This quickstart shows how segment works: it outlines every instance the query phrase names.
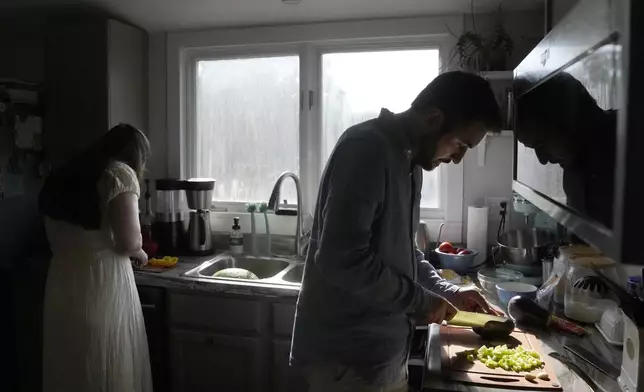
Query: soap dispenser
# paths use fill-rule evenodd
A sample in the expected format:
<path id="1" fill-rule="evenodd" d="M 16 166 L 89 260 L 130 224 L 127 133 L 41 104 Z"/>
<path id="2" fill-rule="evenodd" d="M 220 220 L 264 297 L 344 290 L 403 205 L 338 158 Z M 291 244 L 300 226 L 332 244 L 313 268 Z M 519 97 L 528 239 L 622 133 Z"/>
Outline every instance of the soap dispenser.
<path id="1" fill-rule="evenodd" d="M 236 254 L 243 254 L 243 234 L 241 230 L 240 221 L 240 217 L 235 217 L 229 239 L 229 248 L 231 253 Z"/>

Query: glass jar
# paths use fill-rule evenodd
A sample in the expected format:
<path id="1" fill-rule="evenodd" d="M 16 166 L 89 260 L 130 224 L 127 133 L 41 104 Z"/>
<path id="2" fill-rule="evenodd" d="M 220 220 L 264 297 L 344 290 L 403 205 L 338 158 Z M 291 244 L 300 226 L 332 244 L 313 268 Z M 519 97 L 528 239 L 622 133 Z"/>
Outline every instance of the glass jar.
<path id="1" fill-rule="evenodd" d="M 567 275 L 571 259 L 579 257 L 601 257 L 601 254 L 597 251 L 589 246 L 585 245 L 566 245 L 558 248 L 559 254 L 553 261 L 553 272 L 557 273 L 561 278 L 555 288 L 555 291 L 553 296 L 556 303 L 563 304 L 564 302 L 567 283 Z"/>
<path id="2" fill-rule="evenodd" d="M 577 321 L 588 323 L 593 323 L 599 321 L 606 306 L 612 304 L 612 301 L 605 302 L 604 299 L 608 293 L 605 286 L 598 277 L 594 269 L 600 270 L 602 274 L 615 282 L 619 280 L 614 260 L 608 258 L 599 256 L 600 257 L 574 257 L 569 260 L 569 265 L 566 277 L 567 282 L 565 291 L 564 308 L 566 316 Z"/>

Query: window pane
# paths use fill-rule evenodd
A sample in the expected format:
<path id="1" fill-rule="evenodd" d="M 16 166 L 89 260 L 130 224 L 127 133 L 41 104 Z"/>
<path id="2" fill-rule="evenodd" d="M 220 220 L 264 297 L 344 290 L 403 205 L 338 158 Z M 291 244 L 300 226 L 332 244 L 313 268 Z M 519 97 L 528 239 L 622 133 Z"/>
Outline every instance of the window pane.
<path id="1" fill-rule="evenodd" d="M 268 201 L 274 182 L 282 171 L 299 172 L 299 56 L 271 57 L 199 61 L 197 65 L 196 90 L 196 132 L 194 166 L 196 172 L 190 175 L 201 177 L 214 177 L 217 181 L 214 194 L 214 200 L 231 201 Z M 288 198 L 291 203 L 295 203 L 294 187 L 284 186 L 282 198 Z"/>
<path id="2" fill-rule="evenodd" d="M 407 50 L 343 53 L 330 53 L 322 55 L 323 105 L 323 163 L 325 164 L 340 135 L 351 126 L 378 116 L 381 108 L 386 108 L 395 113 L 407 110 L 413 100 L 422 89 L 439 74 L 439 52 L 436 48 L 424 50 Z M 422 192 L 421 208 L 439 208 L 439 169 L 424 173 L 424 184 Z"/>

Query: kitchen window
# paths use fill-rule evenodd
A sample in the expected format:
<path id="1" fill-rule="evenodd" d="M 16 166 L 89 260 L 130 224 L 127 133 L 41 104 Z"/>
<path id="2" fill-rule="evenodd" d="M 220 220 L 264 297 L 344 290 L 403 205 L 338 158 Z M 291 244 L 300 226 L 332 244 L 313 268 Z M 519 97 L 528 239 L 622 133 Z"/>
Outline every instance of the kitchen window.
<path id="1" fill-rule="evenodd" d="M 284 171 L 293 171 L 301 177 L 305 212 L 313 212 L 318 186 L 324 166 L 341 133 L 354 124 L 376 117 L 383 107 L 395 112 L 405 111 L 419 92 L 440 72 L 440 45 L 429 45 L 426 40 L 406 41 L 380 40 L 376 42 L 340 42 L 213 49 L 195 48 L 185 53 L 185 124 L 182 174 L 188 177 L 211 177 L 217 179 L 213 200 L 214 208 L 242 212 L 247 201 L 267 201 L 276 178 Z M 462 169 L 454 170 L 451 165 L 443 165 L 434 171 L 425 173 L 421 202 L 421 218 L 447 219 L 449 179 L 452 171 L 459 175 L 462 189 Z M 289 204 L 295 204 L 295 189 L 291 181 L 285 181 L 281 197 Z M 451 197 L 452 206 L 459 205 L 454 215 L 460 221 L 462 191 L 456 186 L 456 197 Z"/>
<path id="2" fill-rule="evenodd" d="M 283 56 L 230 59 L 200 60 L 196 62 L 196 116 L 193 152 L 193 171 L 190 176 L 216 178 L 217 182 L 213 195 L 214 201 L 241 202 L 268 199 L 276 174 L 289 170 L 299 173 L 299 57 L 295 55 Z M 295 201 L 294 189 L 290 189 L 281 196 Z"/>
<path id="3" fill-rule="evenodd" d="M 417 50 L 398 50 L 328 53 L 322 54 L 322 114 L 322 133 L 323 137 L 322 148 L 323 164 L 327 160 L 341 134 L 352 125 L 377 117 L 382 107 L 395 113 L 407 110 L 414 99 L 422 89 L 439 74 L 439 49 L 419 49 Z M 440 169 L 424 173 L 424 182 L 421 198 L 421 208 L 436 209 L 440 207 L 439 177 Z M 385 76 L 396 70 L 393 77 Z"/>

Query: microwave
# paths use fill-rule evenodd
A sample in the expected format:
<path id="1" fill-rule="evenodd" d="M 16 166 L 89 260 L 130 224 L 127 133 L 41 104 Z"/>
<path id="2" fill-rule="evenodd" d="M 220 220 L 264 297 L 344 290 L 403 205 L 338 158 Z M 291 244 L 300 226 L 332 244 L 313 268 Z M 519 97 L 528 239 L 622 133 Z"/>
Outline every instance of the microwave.
<path id="1" fill-rule="evenodd" d="M 630 264 L 644 264 L 644 253 L 638 244 L 644 223 L 644 108 L 641 101 L 644 90 L 644 24 L 642 20 L 644 4 L 641 0 L 581 0 L 514 70 L 513 86 L 510 112 L 515 138 L 513 190 L 583 240 L 619 262 Z"/>

